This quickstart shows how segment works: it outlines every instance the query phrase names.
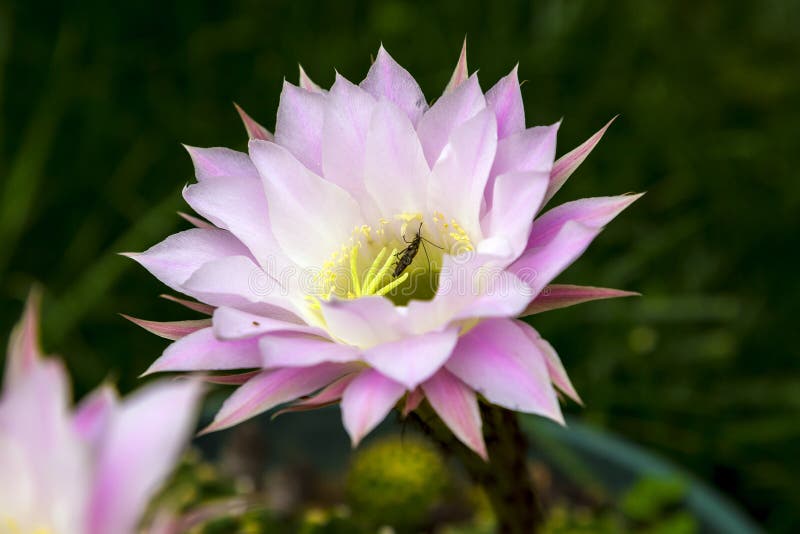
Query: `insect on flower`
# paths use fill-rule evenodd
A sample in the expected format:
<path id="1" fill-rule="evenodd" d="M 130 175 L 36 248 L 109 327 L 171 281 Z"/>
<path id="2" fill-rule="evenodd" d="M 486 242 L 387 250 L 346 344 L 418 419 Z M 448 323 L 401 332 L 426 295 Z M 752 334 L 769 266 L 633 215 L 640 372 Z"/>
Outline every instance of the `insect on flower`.
<path id="1" fill-rule="evenodd" d="M 412 263 L 418 252 L 421 243 L 430 268 L 430 261 L 425 244 L 426 242 L 439 249 L 444 248 L 433 243 L 427 239 L 421 236 L 421 229 L 424 221 L 421 221 L 417 232 L 414 238 L 409 242 L 404 235 L 403 238 L 408 245 L 406 248 L 396 254 L 398 258 L 393 275 L 396 278 L 401 275 L 406 268 Z"/>

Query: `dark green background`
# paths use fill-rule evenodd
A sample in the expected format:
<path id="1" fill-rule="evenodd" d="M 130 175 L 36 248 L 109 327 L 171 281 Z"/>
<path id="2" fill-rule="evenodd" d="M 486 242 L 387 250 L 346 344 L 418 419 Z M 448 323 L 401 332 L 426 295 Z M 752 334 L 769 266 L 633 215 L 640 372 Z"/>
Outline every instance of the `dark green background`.
<path id="1" fill-rule="evenodd" d="M 533 322 L 558 348 L 588 406 L 568 411 L 669 456 L 736 499 L 773 531 L 786 531 L 799 519 L 800 368 L 796 319 L 797 269 L 794 253 L 800 195 L 796 169 L 800 163 L 800 3 L 791 1 L 598 1 L 366 3 L 341 0 L 336 2 L 152 2 L 0 3 L 0 331 L 7 333 L 32 282 L 45 286 L 45 347 L 66 356 L 80 394 L 109 375 L 127 390 L 166 344 L 118 318 L 117 311 L 159 320 L 186 316 L 178 307 L 156 297 L 165 288 L 117 252 L 145 248 L 185 225 L 173 212 L 183 208 L 179 188 L 192 179 L 190 161 L 178 143 L 245 147 L 245 137 L 230 102 L 235 101 L 272 128 L 282 77 L 295 81 L 299 61 L 319 84 L 331 84 L 335 68 L 352 79 L 361 80 L 380 42 L 416 76 L 429 99 L 436 98 L 449 77 L 465 34 L 469 37 L 469 63 L 487 88 L 519 62 L 529 126 L 564 119 L 559 142 L 560 154 L 584 140 L 615 114 L 621 115 L 598 148 L 557 197 L 561 200 L 645 190 L 648 194 L 614 222 L 563 280 L 639 290 L 646 295 L 637 301 L 598 303 L 541 316 Z"/>

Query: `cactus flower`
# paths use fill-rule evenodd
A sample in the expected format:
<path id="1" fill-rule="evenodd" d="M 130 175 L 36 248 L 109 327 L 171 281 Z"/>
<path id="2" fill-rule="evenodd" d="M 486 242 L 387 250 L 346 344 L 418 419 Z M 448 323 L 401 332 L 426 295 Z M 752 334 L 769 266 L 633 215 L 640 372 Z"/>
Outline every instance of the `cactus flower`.
<path id="1" fill-rule="evenodd" d="M 29 299 L 23 319 L 12 334 L 7 356 L 0 408 L 0 532 L 50 534 L 83 534 L 132 533 L 136 531 L 149 500 L 169 473 L 193 430 L 195 409 L 200 395 L 200 386 L 193 381 L 154 384 L 120 402 L 112 388 L 104 385 L 86 397 L 73 412 L 69 404 L 69 381 L 61 362 L 57 359 L 41 357 L 37 339 L 37 298 Z"/>
<path id="2" fill-rule="evenodd" d="M 426 400 L 457 438 L 485 458 L 478 400 L 563 422 L 557 391 L 580 401 L 554 349 L 520 317 L 589 300 L 631 295 L 622 290 L 549 284 L 578 258 L 607 223 L 638 198 L 638 194 L 584 199 L 539 212 L 599 141 L 608 124 L 578 148 L 555 160 L 558 124 L 527 128 L 516 67 L 485 93 L 476 74 L 468 75 L 465 48 L 444 93 L 430 106 L 414 78 L 381 47 L 365 79 L 356 85 L 338 74 L 330 90 L 321 89 L 301 70 L 299 86 L 283 83 L 274 135 L 240 110 L 250 138 L 247 153 L 224 148 L 188 148 L 198 181 L 184 188 L 184 199 L 203 219 L 187 216 L 195 225 L 132 257 L 172 289 L 198 300 L 183 303 L 212 315 L 210 319 L 170 323 L 134 320 L 146 328 L 174 341 L 147 372 L 243 371 L 213 378 L 237 386 L 206 431 L 224 429 L 281 404 L 294 411 L 340 402 L 344 426 L 355 445 L 396 406 L 407 413 Z"/>

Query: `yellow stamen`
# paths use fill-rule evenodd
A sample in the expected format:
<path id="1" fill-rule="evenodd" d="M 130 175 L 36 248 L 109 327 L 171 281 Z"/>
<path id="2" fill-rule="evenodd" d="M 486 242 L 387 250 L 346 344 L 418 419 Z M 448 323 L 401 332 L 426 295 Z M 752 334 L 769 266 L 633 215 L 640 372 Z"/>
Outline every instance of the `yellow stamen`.
<path id="1" fill-rule="evenodd" d="M 377 271 L 379 266 L 384 259 L 387 252 L 387 248 L 383 247 L 376 258 L 373 262 L 368 271 L 364 279 L 363 284 L 365 288 L 369 285 L 373 277 Z"/>
<path id="2" fill-rule="evenodd" d="M 359 247 L 357 245 L 351 248 L 350 259 L 351 277 L 353 281 L 353 288 L 355 296 L 361 296 L 361 290 L 360 279 L 357 268 L 358 252 Z"/>
<path id="3" fill-rule="evenodd" d="M 409 276 L 409 272 L 406 272 L 401 276 L 397 278 L 376 292 L 375 294 L 382 296 L 386 294 L 405 281 Z"/>
<path id="4" fill-rule="evenodd" d="M 394 248 L 382 267 L 366 289 L 363 294 L 370 295 L 374 294 L 380 282 L 388 273 L 391 267 L 393 260 L 397 253 L 397 248 Z"/>

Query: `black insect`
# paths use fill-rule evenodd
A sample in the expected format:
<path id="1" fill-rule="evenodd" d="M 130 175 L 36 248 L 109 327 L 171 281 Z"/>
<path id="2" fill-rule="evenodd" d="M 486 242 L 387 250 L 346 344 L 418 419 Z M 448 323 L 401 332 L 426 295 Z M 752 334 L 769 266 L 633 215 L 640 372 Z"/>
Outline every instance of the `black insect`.
<path id="1" fill-rule="evenodd" d="M 442 248 L 421 236 L 421 228 L 424 221 L 420 223 L 418 230 L 412 240 L 408 241 L 404 234 L 403 239 L 409 245 L 404 249 L 399 251 L 396 255 L 398 259 L 393 274 L 395 278 L 399 277 L 403 272 L 413 261 L 417 254 L 421 243 L 429 264 L 430 262 L 425 243 L 426 242 L 437 248 Z"/>

